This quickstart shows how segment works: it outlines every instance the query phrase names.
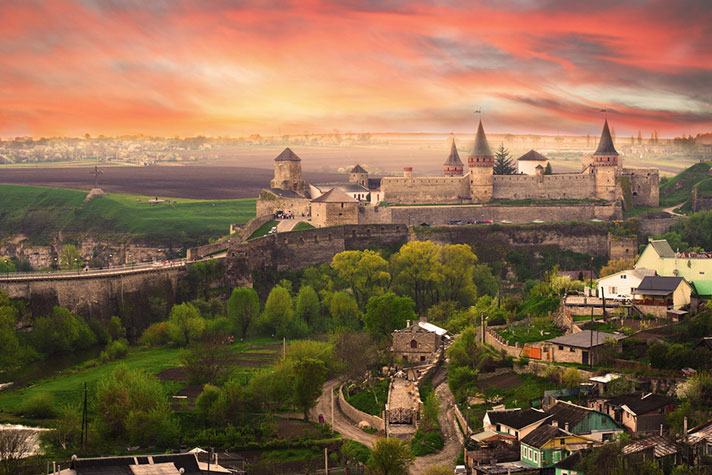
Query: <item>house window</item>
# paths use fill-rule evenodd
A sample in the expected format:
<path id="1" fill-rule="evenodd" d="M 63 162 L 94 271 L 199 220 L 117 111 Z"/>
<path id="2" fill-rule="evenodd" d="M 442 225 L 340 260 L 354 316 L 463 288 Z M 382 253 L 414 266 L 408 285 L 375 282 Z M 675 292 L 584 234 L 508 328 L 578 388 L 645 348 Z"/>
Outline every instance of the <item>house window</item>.
<path id="1" fill-rule="evenodd" d="M 612 294 L 617 294 L 617 287 L 609 287 L 609 293 Z"/>
<path id="2" fill-rule="evenodd" d="M 534 453 L 534 457 L 533 459 L 535 463 L 538 463 L 538 453 L 536 450 Z"/>
<path id="3" fill-rule="evenodd" d="M 410 343 L 410 347 L 414 349 L 418 347 L 418 344 L 416 340 L 414 338 Z"/>
<path id="4" fill-rule="evenodd" d="M 423 362 L 425 361 L 426 357 L 424 356 L 420 356 L 420 361 Z"/>
<path id="5" fill-rule="evenodd" d="M 622 279 L 626 279 L 628 277 L 624 274 L 623 274 L 619 277 Z"/>
<path id="6" fill-rule="evenodd" d="M 571 347 L 569 349 L 570 352 L 575 352 L 575 348 Z"/>
<path id="7" fill-rule="evenodd" d="M 559 351 L 563 351 L 564 347 L 560 345 L 559 348 L 558 346 Z"/>
<path id="8" fill-rule="evenodd" d="M 554 463 L 558 463 L 560 460 L 560 453 L 559 451 L 555 451 L 553 454 L 553 461 Z"/>

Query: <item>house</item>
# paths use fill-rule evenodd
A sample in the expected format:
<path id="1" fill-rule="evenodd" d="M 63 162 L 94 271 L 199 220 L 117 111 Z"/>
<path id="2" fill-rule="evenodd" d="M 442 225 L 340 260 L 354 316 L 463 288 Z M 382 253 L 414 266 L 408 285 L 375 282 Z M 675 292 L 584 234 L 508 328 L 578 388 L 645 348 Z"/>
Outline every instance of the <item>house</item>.
<path id="1" fill-rule="evenodd" d="M 519 444 L 517 440 L 514 436 L 489 430 L 485 430 L 471 436 L 471 440 L 476 443 L 477 447 L 475 450 L 466 450 L 465 455 L 465 464 L 471 468 L 481 465 L 495 464 L 499 462 L 519 461 Z"/>
<path id="2" fill-rule="evenodd" d="M 550 425 L 546 424 L 539 427 L 530 433 L 520 441 L 521 445 L 520 447 L 521 461 L 532 466 L 540 468 L 548 468 L 553 466 L 568 457 L 571 453 L 599 444 L 589 438 L 583 437 L 561 429 L 558 425 L 554 424 Z"/>
<path id="3" fill-rule="evenodd" d="M 668 474 L 673 467 L 684 462 L 682 456 L 680 447 L 673 441 L 661 435 L 654 435 L 646 438 L 633 441 L 622 448 L 622 452 L 625 458 L 626 465 L 629 467 L 641 464 L 647 461 L 653 461 L 658 463 L 664 470 Z"/>
<path id="4" fill-rule="evenodd" d="M 490 430 L 514 436 L 518 440 L 520 440 L 543 423 L 548 417 L 544 412 L 536 409 L 530 409 L 523 411 L 519 408 L 511 409 L 493 410 L 487 411 L 483 419 L 483 429 Z"/>
<path id="5" fill-rule="evenodd" d="M 536 167 L 541 166 L 544 170 L 548 162 L 548 158 L 534 150 L 531 150 L 526 153 L 517 159 L 517 173 L 529 175 L 536 175 Z"/>
<path id="6" fill-rule="evenodd" d="M 607 399 L 597 399 L 589 401 L 588 406 L 612 417 L 617 422 L 623 425 L 634 436 L 659 433 L 661 426 L 666 425 L 666 417 L 675 407 L 674 400 L 667 396 L 648 393 L 636 393 L 632 394 L 622 395 Z"/>
<path id="7" fill-rule="evenodd" d="M 322 195 L 330 190 L 335 188 L 343 192 L 352 198 L 358 201 L 363 202 L 368 200 L 370 191 L 363 185 L 356 183 L 333 183 L 329 184 L 310 184 L 309 187 L 311 198 L 315 199 Z"/>
<path id="8" fill-rule="evenodd" d="M 589 449 L 584 449 L 579 451 L 575 452 L 559 463 L 555 464 L 555 475 L 584 475 L 584 473 L 576 470 L 576 468 L 580 463 L 585 456 L 589 453 Z"/>
<path id="9" fill-rule="evenodd" d="M 602 352 L 606 343 L 610 341 L 614 342 L 619 352 L 622 346 L 620 341 L 626 337 L 623 335 L 589 330 L 585 330 L 580 332 L 570 334 L 547 340 L 541 352 L 550 354 L 551 361 L 562 362 L 578 363 L 586 365 L 592 365 L 601 360 Z"/>
<path id="10" fill-rule="evenodd" d="M 633 291 L 637 289 L 645 276 L 655 276 L 655 270 L 641 268 L 626 270 L 598 279 L 598 295 L 607 299 L 620 300 L 632 300 L 633 296 Z"/>
<path id="11" fill-rule="evenodd" d="M 61 475 L 92 475 L 96 474 L 137 475 L 181 475 L 226 474 L 235 473 L 217 464 L 211 463 L 208 470 L 208 464 L 204 462 L 199 462 L 196 453 L 181 453 L 179 454 L 143 455 L 115 457 L 106 457 L 79 459 L 72 460 L 67 469 L 60 469 L 57 473 Z"/>
<path id="12" fill-rule="evenodd" d="M 412 325 L 408 321 L 408 326 L 400 330 L 396 330 L 392 333 L 393 341 L 393 351 L 395 356 L 412 363 L 424 363 L 429 362 L 450 338 L 447 334 L 447 330 L 427 322 L 426 318 L 422 317 L 420 320 Z"/>
<path id="13" fill-rule="evenodd" d="M 634 300 L 634 304 L 641 312 L 653 314 L 656 317 L 663 318 L 667 317 L 667 312 L 668 308 L 678 310 L 690 304 L 690 300 L 692 288 L 688 282 L 682 277 L 652 276 L 646 276 L 641 282 L 637 289 L 633 291 Z"/>
<path id="14" fill-rule="evenodd" d="M 693 283 L 699 280 L 712 280 L 712 252 L 675 252 L 666 240 L 651 240 L 641 254 L 635 265 L 635 269 L 642 268 L 651 269 L 656 271 L 657 275 L 673 277 L 683 277 L 689 282 Z"/>
<path id="15" fill-rule="evenodd" d="M 687 433 L 687 445 L 691 448 L 695 463 L 700 463 L 703 459 L 712 460 L 712 419 L 702 424 L 691 429 Z"/>
<path id="16" fill-rule="evenodd" d="M 357 200 L 347 194 L 339 188 L 333 188 L 311 201 L 311 208 L 312 224 L 316 227 L 321 227 L 348 224 L 358 224 L 359 204 Z"/>
<path id="17" fill-rule="evenodd" d="M 472 467 L 472 475 L 511 475 L 515 474 L 520 475 L 540 475 L 540 469 L 528 465 L 519 461 L 509 462 L 488 465 L 483 465 Z"/>
<path id="18" fill-rule="evenodd" d="M 556 425 L 565 431 L 578 435 L 585 436 L 589 439 L 600 442 L 605 442 L 614 438 L 615 435 L 624 431 L 624 427 L 613 419 L 610 415 L 604 413 L 590 408 L 559 400 L 558 402 L 544 413 L 551 417 L 546 420 L 546 425 Z"/>
<path id="19" fill-rule="evenodd" d="M 621 374 L 612 373 L 608 373 L 602 376 L 594 376 L 589 378 L 589 382 L 595 386 L 594 394 L 603 395 L 607 390 L 611 384 L 623 377 Z"/>

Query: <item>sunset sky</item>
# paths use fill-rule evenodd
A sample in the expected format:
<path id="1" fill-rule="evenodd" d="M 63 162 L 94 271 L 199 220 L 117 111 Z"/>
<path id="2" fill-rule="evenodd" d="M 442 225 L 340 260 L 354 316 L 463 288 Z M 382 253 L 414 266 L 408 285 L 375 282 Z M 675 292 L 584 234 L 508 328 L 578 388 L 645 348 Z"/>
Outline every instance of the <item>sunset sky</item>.
<path id="1" fill-rule="evenodd" d="M 315 0 L 276 1 L 84 0 L 0 0 L 0 137 L 98 134 L 229 135 L 341 132 L 475 132 L 474 109 L 482 109 L 486 131 L 493 133 L 600 134 L 603 107 L 619 136 L 659 129 L 661 137 L 712 132 L 712 1 L 534 0 L 413 2 L 397 0 L 331 2 Z"/>

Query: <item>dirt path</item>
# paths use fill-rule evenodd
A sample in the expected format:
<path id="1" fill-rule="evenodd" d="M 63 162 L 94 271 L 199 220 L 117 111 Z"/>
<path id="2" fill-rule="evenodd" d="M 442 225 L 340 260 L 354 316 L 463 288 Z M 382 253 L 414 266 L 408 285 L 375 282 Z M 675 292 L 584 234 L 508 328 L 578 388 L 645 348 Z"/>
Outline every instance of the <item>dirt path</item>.
<path id="1" fill-rule="evenodd" d="M 410 475 L 419 475 L 424 474 L 427 469 L 435 465 L 446 465 L 454 469 L 454 462 L 462 448 L 462 444 L 459 439 L 457 433 L 458 429 L 455 420 L 453 409 L 455 404 L 455 400 L 446 381 L 447 370 L 442 366 L 433 378 L 434 383 L 439 383 L 435 389 L 435 392 L 440 402 L 441 413 L 440 411 L 439 421 L 445 443 L 443 450 L 436 454 L 417 458 L 415 463 L 410 470 Z"/>
<path id="2" fill-rule="evenodd" d="M 333 429 L 340 433 L 343 438 L 351 439 L 361 443 L 371 448 L 379 437 L 373 434 L 369 434 L 356 427 L 353 423 L 345 417 L 338 407 L 337 395 L 334 393 L 334 418 Z M 318 401 L 317 405 L 311 414 L 311 420 L 318 421 L 319 414 L 323 415 L 327 422 L 331 423 L 331 395 L 335 387 L 338 387 L 342 382 L 338 379 L 333 379 L 326 382 L 323 386 L 323 391 Z"/>
<path id="3" fill-rule="evenodd" d="M 684 204 L 684 203 L 667 208 L 666 208 L 662 211 L 674 216 L 683 217 L 687 217 L 674 211 L 677 207 L 678 208 Z"/>
<path id="4" fill-rule="evenodd" d="M 286 219 L 282 220 L 279 220 L 277 226 L 278 232 L 287 232 L 292 230 L 301 220 L 295 219 Z"/>

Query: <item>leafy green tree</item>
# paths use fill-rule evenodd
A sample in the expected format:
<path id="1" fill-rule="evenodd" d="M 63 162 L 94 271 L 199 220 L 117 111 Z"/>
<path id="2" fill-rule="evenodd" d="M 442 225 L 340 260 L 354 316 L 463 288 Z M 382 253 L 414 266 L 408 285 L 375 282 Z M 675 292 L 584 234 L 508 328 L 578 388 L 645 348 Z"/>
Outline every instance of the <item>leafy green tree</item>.
<path id="1" fill-rule="evenodd" d="M 193 342 L 187 349 L 181 350 L 180 356 L 181 362 L 188 374 L 191 384 L 203 384 L 207 383 L 216 384 L 222 382 L 229 367 L 229 364 L 232 354 L 229 348 L 223 342 L 216 339 L 205 339 Z"/>
<path id="2" fill-rule="evenodd" d="M 407 475 L 409 472 L 409 468 L 415 461 L 415 457 L 407 443 L 395 437 L 378 439 L 373 448 L 367 464 L 372 473 L 380 475 Z"/>
<path id="3" fill-rule="evenodd" d="M 272 334 L 276 334 L 288 328 L 289 324 L 294 317 L 293 303 L 292 298 L 288 290 L 278 285 L 273 288 L 268 297 L 261 318 L 261 325 L 265 331 Z"/>
<path id="4" fill-rule="evenodd" d="M 348 282 L 352 290 L 360 309 L 363 311 L 369 299 L 373 296 L 382 294 L 389 285 L 391 276 L 388 270 L 388 262 L 376 252 L 371 250 L 363 251 L 346 251 L 336 254 L 332 260 L 332 267 L 337 271 L 339 276 Z"/>
<path id="5" fill-rule="evenodd" d="M 500 147 L 496 150 L 495 155 L 495 159 L 493 171 L 493 175 L 512 175 L 516 173 L 516 167 L 513 163 L 508 151 L 503 144 L 500 144 Z"/>
<path id="6" fill-rule="evenodd" d="M 368 301 L 366 313 L 362 317 L 366 329 L 375 340 L 389 339 L 393 330 L 404 328 L 408 319 L 413 321 L 417 318 L 414 309 L 414 304 L 411 298 L 407 297 L 400 297 L 391 292 L 389 292 L 381 296 L 373 297 Z"/>
<path id="7" fill-rule="evenodd" d="M 205 328 L 205 323 L 197 308 L 188 302 L 182 304 L 174 305 L 169 315 L 168 326 L 169 335 L 174 343 L 179 346 L 188 346 L 192 341 L 200 338 Z"/>
<path id="8" fill-rule="evenodd" d="M 59 254 L 59 262 L 60 268 L 67 270 L 70 269 L 81 269 L 83 266 L 83 260 L 80 254 L 75 245 L 71 244 L 65 244 Z"/>
<path id="9" fill-rule="evenodd" d="M 442 272 L 443 276 L 440 293 L 437 300 L 447 300 L 457 302 L 462 306 L 468 306 L 474 303 L 477 291 L 473 283 L 473 275 L 475 264 L 477 258 L 468 244 L 456 244 L 454 245 L 445 245 L 441 251 Z"/>
<path id="10" fill-rule="evenodd" d="M 411 297 L 415 304 L 415 309 L 418 314 L 424 313 L 437 288 L 443 280 L 442 263 L 440 259 L 440 247 L 430 241 L 413 241 L 402 246 L 400 250 L 391 257 L 391 266 L 394 286 L 400 293 Z"/>
<path id="11" fill-rule="evenodd" d="M 576 368 L 568 368 L 562 377 L 562 384 L 568 388 L 572 388 L 576 387 L 580 384 L 582 380 L 581 376 Z"/>
<path id="12" fill-rule="evenodd" d="M 7 305 L 2 305 L 0 308 L 0 340 L 2 343 L 0 346 L 0 368 L 5 368 L 17 365 L 20 361 L 22 351 L 21 346 L 16 334 L 17 311 L 14 307 Z"/>
<path id="13" fill-rule="evenodd" d="M 249 327 L 259 315 L 260 307 L 259 297 L 256 291 L 250 288 L 235 288 L 232 292 L 227 304 L 227 315 L 234 327 L 240 330 L 241 337 L 246 338 Z"/>
<path id="14" fill-rule="evenodd" d="M 296 407 L 303 411 L 304 419 L 307 422 L 310 411 L 316 404 L 318 398 L 321 394 L 325 376 L 327 372 L 325 365 L 321 360 L 307 357 L 295 361 L 293 368 L 294 368 L 295 384 L 294 389 L 293 400 Z"/>
<path id="15" fill-rule="evenodd" d="M 300 288 L 296 298 L 295 312 L 296 316 L 305 322 L 310 328 L 316 328 L 320 326 L 320 320 L 321 312 L 319 298 L 316 292 L 312 287 L 305 285 Z"/>
<path id="16" fill-rule="evenodd" d="M 330 312 L 332 319 L 332 324 L 336 327 L 343 327 L 353 329 L 358 329 L 360 313 L 357 303 L 354 298 L 345 292 L 340 291 L 333 294 L 330 301 Z"/>
<path id="17" fill-rule="evenodd" d="M 472 276 L 473 283 L 479 295 L 488 295 L 493 298 L 497 295 L 499 288 L 497 278 L 493 275 L 490 267 L 486 264 L 476 264 L 473 269 Z"/>
<path id="18" fill-rule="evenodd" d="M 170 446 L 177 441 L 179 429 L 177 423 L 172 417 L 168 399 L 159 380 L 138 370 L 129 370 L 125 365 L 119 365 L 108 379 L 99 382 L 97 389 L 96 402 L 97 421 L 100 432 L 105 438 L 125 440 L 144 445 L 153 444 L 163 447 Z"/>
<path id="19" fill-rule="evenodd" d="M 372 341 L 369 335 L 365 333 L 357 332 L 351 329 L 342 328 L 338 328 L 330 334 L 330 340 L 334 346 L 335 359 L 339 362 L 342 369 L 348 378 L 353 380 L 362 376 L 377 362 L 377 354 Z"/>
<path id="20" fill-rule="evenodd" d="M 15 264 L 13 260 L 9 258 L 0 258 L 0 274 L 5 274 L 9 273 L 16 272 L 16 268 Z"/>
<path id="21" fill-rule="evenodd" d="M 72 314 L 69 310 L 55 305 L 50 316 L 40 317 L 34 321 L 32 336 L 34 346 L 39 351 L 48 354 L 53 354 L 63 352 L 68 352 L 93 346 L 96 342 L 96 337 L 82 318 Z"/>

